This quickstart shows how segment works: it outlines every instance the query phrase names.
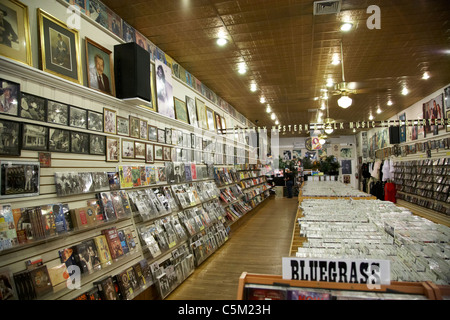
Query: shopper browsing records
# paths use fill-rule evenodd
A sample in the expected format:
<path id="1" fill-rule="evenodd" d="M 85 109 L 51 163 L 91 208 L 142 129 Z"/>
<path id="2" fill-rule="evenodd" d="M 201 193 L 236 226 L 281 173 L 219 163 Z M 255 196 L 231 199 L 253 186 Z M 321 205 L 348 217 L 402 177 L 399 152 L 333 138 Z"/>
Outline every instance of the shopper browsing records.
<path id="1" fill-rule="evenodd" d="M 288 198 L 292 198 L 293 196 L 293 190 L 294 178 L 293 173 L 289 170 L 291 169 L 286 169 L 285 172 L 285 179 L 288 194 Z"/>

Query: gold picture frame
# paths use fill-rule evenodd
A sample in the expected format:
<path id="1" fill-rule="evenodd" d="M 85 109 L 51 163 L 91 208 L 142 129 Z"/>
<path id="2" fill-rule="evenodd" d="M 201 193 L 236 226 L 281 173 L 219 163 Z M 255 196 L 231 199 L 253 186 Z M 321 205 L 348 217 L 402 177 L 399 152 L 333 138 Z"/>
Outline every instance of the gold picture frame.
<path id="1" fill-rule="evenodd" d="M 208 129 L 208 124 L 206 116 L 206 107 L 205 102 L 197 98 L 195 98 L 195 102 L 197 111 L 197 116 L 199 127 L 199 128 L 204 129 Z"/>
<path id="2" fill-rule="evenodd" d="M 207 106 L 205 112 L 207 113 L 205 114 L 207 121 L 207 129 L 210 131 L 215 131 L 216 129 L 216 125 L 214 115 L 214 111 L 208 107 Z"/>
<path id="3" fill-rule="evenodd" d="M 111 51 L 97 43 L 86 36 L 85 40 L 87 85 L 87 86 L 93 89 L 110 95 L 115 96 L 115 86 L 114 73 L 113 56 Z"/>
<path id="4" fill-rule="evenodd" d="M 189 124 L 189 119 L 188 114 L 187 107 L 185 102 L 175 97 L 174 96 L 174 101 L 175 117 L 176 119 L 184 122 Z"/>
<path id="5" fill-rule="evenodd" d="M 39 34 L 40 56 L 40 68 L 44 71 L 81 85 L 83 84 L 83 77 L 80 50 L 80 45 L 79 34 L 77 30 L 68 28 L 66 24 L 51 15 L 38 7 L 37 15 Z"/>
<path id="6" fill-rule="evenodd" d="M 0 4 L 0 17 L 2 25 L 5 30 L 4 32 L 8 32 L 6 39 L 9 39 L 4 43 L 0 44 L 0 55 L 4 56 L 13 60 L 32 66 L 32 56 L 29 17 L 28 12 L 28 6 L 16 0 L 2 0 Z"/>

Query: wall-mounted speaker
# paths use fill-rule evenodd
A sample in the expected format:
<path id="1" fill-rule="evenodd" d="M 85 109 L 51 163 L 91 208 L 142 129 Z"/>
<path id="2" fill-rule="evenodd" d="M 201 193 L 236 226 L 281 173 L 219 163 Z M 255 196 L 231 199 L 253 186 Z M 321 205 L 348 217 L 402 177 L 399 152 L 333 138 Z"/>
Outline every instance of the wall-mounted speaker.
<path id="1" fill-rule="evenodd" d="M 113 46 L 114 48 L 114 69 L 115 75 L 116 97 L 120 99 L 135 98 L 139 98 L 151 102 L 150 56 L 149 52 L 133 42 Z"/>
<path id="2" fill-rule="evenodd" d="M 389 127 L 389 140 L 390 144 L 396 144 L 400 143 L 400 127 L 396 126 L 391 126 L 393 127 Z"/>

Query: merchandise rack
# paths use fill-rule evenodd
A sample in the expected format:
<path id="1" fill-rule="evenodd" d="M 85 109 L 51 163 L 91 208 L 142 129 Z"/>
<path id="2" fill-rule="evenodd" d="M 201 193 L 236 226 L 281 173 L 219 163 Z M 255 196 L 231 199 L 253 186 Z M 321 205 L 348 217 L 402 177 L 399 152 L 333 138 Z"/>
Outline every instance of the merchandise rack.
<path id="1" fill-rule="evenodd" d="M 277 286 L 287 286 L 300 288 L 327 289 L 337 291 L 350 291 L 369 292 L 386 293 L 407 294 L 420 296 L 424 296 L 430 300 L 441 300 L 450 294 L 450 286 L 437 285 L 429 281 L 423 282 L 404 282 L 392 281 L 390 285 L 380 285 L 379 288 L 370 289 L 364 284 L 350 284 L 326 282 L 319 282 L 296 280 L 290 280 L 284 279 L 279 275 L 253 274 L 245 272 L 240 275 L 237 296 L 237 300 L 246 300 L 245 291 L 247 284 L 258 284 L 276 287 Z"/>

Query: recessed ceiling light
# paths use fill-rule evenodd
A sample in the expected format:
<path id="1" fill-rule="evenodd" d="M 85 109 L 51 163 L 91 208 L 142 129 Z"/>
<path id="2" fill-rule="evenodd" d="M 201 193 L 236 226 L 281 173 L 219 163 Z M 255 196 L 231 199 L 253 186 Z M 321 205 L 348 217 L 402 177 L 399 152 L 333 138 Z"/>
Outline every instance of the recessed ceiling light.
<path id="1" fill-rule="evenodd" d="M 238 72 L 241 74 L 245 74 L 247 70 L 247 68 L 244 62 L 240 62 L 242 63 L 239 63 L 238 68 Z"/>
<path id="2" fill-rule="evenodd" d="M 250 88 L 251 91 L 254 92 L 257 90 L 257 86 L 256 83 L 251 83 Z"/>
<path id="3" fill-rule="evenodd" d="M 261 97 L 260 99 L 260 103 L 265 103 L 266 102 L 265 97 Z"/>
<path id="4" fill-rule="evenodd" d="M 369 120 L 373 120 L 374 118 L 371 113 L 369 116 Z"/>
<path id="5" fill-rule="evenodd" d="M 430 78 L 430 76 L 428 72 L 424 72 L 422 78 L 422 79 L 426 80 Z"/>
<path id="6" fill-rule="evenodd" d="M 405 87 L 404 86 L 401 92 L 403 96 L 404 94 L 406 96 L 409 92 L 409 90 Z"/>
<path id="7" fill-rule="evenodd" d="M 387 103 L 388 106 L 392 106 L 393 104 L 392 100 L 390 98 Z"/>
<path id="8" fill-rule="evenodd" d="M 272 110 L 271 109 L 270 105 L 267 105 L 266 111 L 267 113 L 271 113 Z"/>
<path id="9" fill-rule="evenodd" d="M 330 78 L 328 78 L 327 81 L 326 85 L 328 86 L 326 87 L 333 87 L 334 83 L 332 79 Z"/>
<path id="10" fill-rule="evenodd" d="M 341 31 L 346 32 L 350 31 L 352 29 L 353 25 L 353 24 L 349 22 L 345 22 L 341 24 L 340 29 Z"/>
<path id="11" fill-rule="evenodd" d="M 378 115 L 379 114 L 382 112 L 382 111 L 379 106 L 376 111 Z"/>
<path id="12" fill-rule="evenodd" d="M 218 38 L 216 41 L 217 45 L 222 46 L 226 45 L 228 42 L 229 41 L 225 38 Z"/>
<path id="13" fill-rule="evenodd" d="M 275 122 L 276 125 L 279 125 L 279 121 L 277 119 Z"/>
<path id="14" fill-rule="evenodd" d="M 272 113 L 271 115 L 271 119 L 274 120 L 276 119 L 276 117 L 275 113 Z"/>

